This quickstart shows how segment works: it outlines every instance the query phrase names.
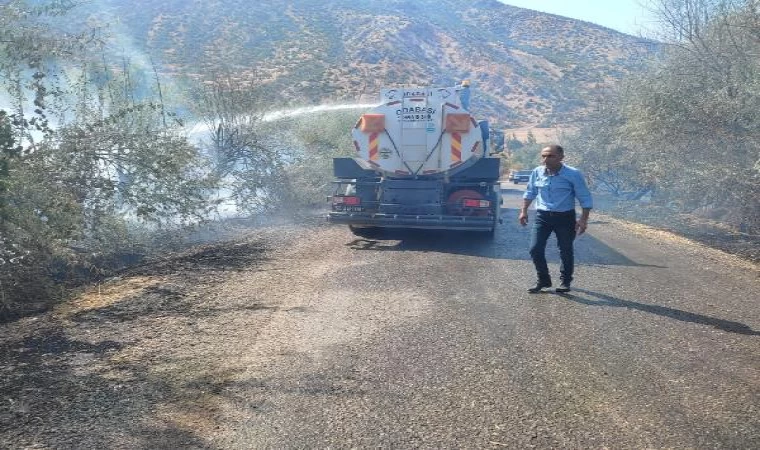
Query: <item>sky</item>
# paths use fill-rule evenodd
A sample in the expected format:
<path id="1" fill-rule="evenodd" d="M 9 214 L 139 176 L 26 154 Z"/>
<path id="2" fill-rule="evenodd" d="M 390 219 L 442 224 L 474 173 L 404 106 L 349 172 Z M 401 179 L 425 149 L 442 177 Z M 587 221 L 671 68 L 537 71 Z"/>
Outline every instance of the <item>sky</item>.
<path id="1" fill-rule="evenodd" d="M 638 35 L 641 28 L 652 27 L 647 10 L 639 4 L 647 0 L 499 0 L 503 3 L 515 6 L 587 21 L 633 35 Z"/>

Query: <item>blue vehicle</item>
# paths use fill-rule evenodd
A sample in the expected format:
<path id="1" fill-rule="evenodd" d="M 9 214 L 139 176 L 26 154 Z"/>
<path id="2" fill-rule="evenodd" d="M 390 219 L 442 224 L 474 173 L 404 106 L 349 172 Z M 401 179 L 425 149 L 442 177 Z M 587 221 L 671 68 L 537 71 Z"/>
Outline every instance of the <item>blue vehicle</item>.
<path id="1" fill-rule="evenodd" d="M 518 183 L 523 182 L 527 183 L 529 181 L 532 170 L 519 170 L 514 173 L 512 180 L 514 184 L 520 184 Z"/>

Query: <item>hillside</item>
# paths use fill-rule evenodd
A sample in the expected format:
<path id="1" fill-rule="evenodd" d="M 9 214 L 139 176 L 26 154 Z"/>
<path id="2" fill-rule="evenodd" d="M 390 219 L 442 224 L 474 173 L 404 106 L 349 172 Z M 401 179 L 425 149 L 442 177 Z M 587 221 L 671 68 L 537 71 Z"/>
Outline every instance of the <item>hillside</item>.
<path id="1" fill-rule="evenodd" d="M 162 2 L 104 0 L 86 6 L 87 18 L 110 22 L 119 17 L 116 35 L 134 49 L 150 55 L 167 77 L 188 77 L 204 81 L 221 72 L 270 87 L 282 104 L 312 104 L 374 98 L 382 85 L 451 85 L 466 77 L 474 81 L 476 111 L 498 125 L 514 127 L 571 125 L 593 104 L 595 93 L 635 69 L 652 46 L 640 39 L 585 22 L 505 5 L 494 0 L 465 1 L 451 0 L 386 1 L 350 0 L 298 0 L 286 2 L 266 0 L 250 3 L 243 0 L 166 0 Z"/>

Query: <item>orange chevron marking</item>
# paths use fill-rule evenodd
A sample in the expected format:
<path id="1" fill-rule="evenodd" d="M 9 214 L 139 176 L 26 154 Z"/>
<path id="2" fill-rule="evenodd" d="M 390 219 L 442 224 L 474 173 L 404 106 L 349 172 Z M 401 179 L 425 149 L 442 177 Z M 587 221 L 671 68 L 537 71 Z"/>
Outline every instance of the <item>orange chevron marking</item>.
<path id="1" fill-rule="evenodd" d="M 461 149 L 462 145 L 462 135 L 459 133 L 451 133 L 451 159 L 452 163 L 457 162 L 461 162 L 462 157 L 462 153 Z"/>
<path id="2" fill-rule="evenodd" d="M 369 157 L 370 161 L 377 161 L 379 156 L 379 133 L 371 133 L 369 137 Z"/>

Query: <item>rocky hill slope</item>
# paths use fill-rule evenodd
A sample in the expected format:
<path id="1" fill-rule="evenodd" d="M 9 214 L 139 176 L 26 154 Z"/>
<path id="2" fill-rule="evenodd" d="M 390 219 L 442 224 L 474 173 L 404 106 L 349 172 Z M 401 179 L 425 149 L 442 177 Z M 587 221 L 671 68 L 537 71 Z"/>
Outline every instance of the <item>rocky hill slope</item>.
<path id="1" fill-rule="evenodd" d="M 285 2 L 270 0 L 193 0 L 135 1 L 102 0 L 85 7 L 89 18 L 119 19 L 116 31 L 131 47 L 150 55 L 167 75 L 186 75 L 203 81 L 221 73 L 267 85 L 286 104 L 310 104 L 375 98 L 380 87 L 391 85 L 453 85 L 463 78 L 471 79 L 476 90 L 477 112 L 498 125 L 513 127 L 569 125 L 594 104 L 595 93 L 641 66 L 641 61 L 657 47 L 650 42 L 586 22 L 509 6 L 494 0 L 463 1 L 459 0 L 376 1 L 364 0 L 296 0 Z"/>

